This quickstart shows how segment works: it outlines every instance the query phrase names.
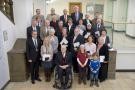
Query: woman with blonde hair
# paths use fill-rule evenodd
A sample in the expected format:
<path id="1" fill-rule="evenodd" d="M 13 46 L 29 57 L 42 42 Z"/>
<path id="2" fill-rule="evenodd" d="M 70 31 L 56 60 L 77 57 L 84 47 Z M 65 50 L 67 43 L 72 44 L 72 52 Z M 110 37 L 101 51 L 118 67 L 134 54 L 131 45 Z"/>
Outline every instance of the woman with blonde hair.
<path id="1" fill-rule="evenodd" d="M 43 62 L 43 65 L 45 73 L 45 77 L 47 82 L 51 81 L 51 73 L 52 63 L 53 53 L 53 49 L 51 44 L 50 41 L 49 37 L 45 37 L 43 43 L 43 45 L 41 47 L 41 54 Z"/>

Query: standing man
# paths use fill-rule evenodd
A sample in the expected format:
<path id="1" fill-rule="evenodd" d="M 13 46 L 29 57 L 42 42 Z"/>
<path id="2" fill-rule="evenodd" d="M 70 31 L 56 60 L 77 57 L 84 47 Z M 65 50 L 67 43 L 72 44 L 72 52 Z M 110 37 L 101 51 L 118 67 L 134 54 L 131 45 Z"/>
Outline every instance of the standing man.
<path id="1" fill-rule="evenodd" d="M 34 19 L 40 18 L 40 22 L 39 23 L 40 25 L 44 25 L 44 15 L 41 15 L 41 13 L 40 9 L 36 9 L 36 15 L 35 15 L 31 18 Z"/>
<path id="2" fill-rule="evenodd" d="M 41 42 L 39 38 L 37 36 L 37 32 L 36 31 L 32 31 L 32 37 L 28 38 L 26 42 L 26 51 L 27 59 L 30 64 L 31 78 L 32 85 L 33 84 L 35 84 L 35 80 L 40 81 L 42 80 L 39 78 L 39 68 L 40 58 L 40 54 Z"/>
<path id="3" fill-rule="evenodd" d="M 74 25 L 78 25 L 79 23 L 79 19 L 83 19 L 83 14 L 79 11 L 79 7 L 77 6 L 75 6 L 74 9 L 74 13 L 71 13 L 71 17 L 73 21 Z"/>
<path id="4" fill-rule="evenodd" d="M 66 9 L 63 10 L 63 14 L 64 15 L 60 16 L 60 20 L 62 20 L 65 27 L 67 26 L 68 20 L 70 17 L 70 15 L 68 15 L 68 10 Z"/>
<path id="5" fill-rule="evenodd" d="M 55 13 L 55 9 L 53 8 L 51 8 L 51 13 L 47 15 L 47 18 L 46 19 L 50 21 L 52 21 L 52 17 L 55 16 L 56 16 L 56 20 L 59 20 L 59 15 Z"/>
<path id="6" fill-rule="evenodd" d="M 37 26 L 37 22 L 36 19 L 32 19 L 32 22 L 31 27 L 30 25 L 27 29 L 27 38 L 31 38 L 32 36 L 32 34 L 30 34 L 34 31 L 37 32 L 37 37 L 40 38 L 40 28 L 41 27 Z"/>

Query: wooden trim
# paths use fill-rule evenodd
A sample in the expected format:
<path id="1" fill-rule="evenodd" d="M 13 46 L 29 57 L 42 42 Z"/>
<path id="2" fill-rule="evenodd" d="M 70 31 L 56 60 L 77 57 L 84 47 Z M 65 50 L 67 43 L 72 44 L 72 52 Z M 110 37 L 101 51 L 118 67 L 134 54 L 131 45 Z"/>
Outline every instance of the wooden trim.
<path id="1" fill-rule="evenodd" d="M 69 14 L 71 14 L 70 6 L 72 5 L 76 5 L 76 4 L 80 5 L 80 12 L 82 12 L 82 2 L 69 2 Z"/>
<path id="2" fill-rule="evenodd" d="M 118 72 L 135 72 L 135 69 L 127 69 L 129 70 L 125 69 L 119 69 L 115 71 Z"/>

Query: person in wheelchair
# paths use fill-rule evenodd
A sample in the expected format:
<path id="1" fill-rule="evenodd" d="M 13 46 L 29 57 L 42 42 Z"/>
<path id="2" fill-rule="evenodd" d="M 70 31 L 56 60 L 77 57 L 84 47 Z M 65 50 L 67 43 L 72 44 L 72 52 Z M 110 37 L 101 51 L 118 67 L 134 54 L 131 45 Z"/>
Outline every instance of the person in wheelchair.
<path id="1" fill-rule="evenodd" d="M 71 53 L 67 51 L 67 45 L 61 45 L 61 51 L 59 51 L 56 55 L 56 69 L 58 74 L 58 78 L 60 82 L 60 87 L 57 87 L 57 85 L 55 86 L 60 89 L 65 89 L 70 88 L 72 83 L 68 81 L 71 79 L 72 75 L 71 64 L 72 66 L 72 58 Z"/>

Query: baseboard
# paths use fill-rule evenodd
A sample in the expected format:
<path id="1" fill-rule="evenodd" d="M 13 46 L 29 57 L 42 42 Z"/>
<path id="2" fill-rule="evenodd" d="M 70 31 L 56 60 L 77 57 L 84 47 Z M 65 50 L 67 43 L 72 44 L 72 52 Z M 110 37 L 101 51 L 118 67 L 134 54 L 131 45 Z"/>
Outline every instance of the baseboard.
<path id="1" fill-rule="evenodd" d="M 115 32 L 125 32 L 125 30 L 112 30 Z"/>
<path id="2" fill-rule="evenodd" d="M 118 72 L 135 72 L 135 69 L 130 69 L 132 70 L 128 69 L 129 70 L 123 69 L 119 69 L 115 71 Z"/>
<path id="3" fill-rule="evenodd" d="M 126 36 L 131 38 L 134 39 L 135 39 L 135 36 L 130 36 L 132 35 L 125 34 Z"/>
<path id="4" fill-rule="evenodd" d="M 7 82 L 0 90 L 4 90 L 6 86 L 10 83 L 10 80 L 8 81 Z"/>

